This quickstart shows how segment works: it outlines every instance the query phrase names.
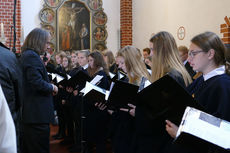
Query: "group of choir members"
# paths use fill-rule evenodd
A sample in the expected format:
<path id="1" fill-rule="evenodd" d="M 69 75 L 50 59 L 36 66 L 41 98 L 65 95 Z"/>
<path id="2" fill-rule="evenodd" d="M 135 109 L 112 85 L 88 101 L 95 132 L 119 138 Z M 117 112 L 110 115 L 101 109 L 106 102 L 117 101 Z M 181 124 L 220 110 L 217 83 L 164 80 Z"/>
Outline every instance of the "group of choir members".
<path id="1" fill-rule="evenodd" d="M 177 81 L 196 101 L 206 109 L 208 113 L 225 120 L 230 121 L 229 107 L 230 103 L 230 93 L 229 60 L 226 48 L 219 37 L 215 33 L 209 32 L 201 33 L 193 38 L 188 51 L 180 53 L 178 50 L 183 50 L 184 48 L 178 48 L 175 40 L 170 33 L 163 31 L 152 36 L 150 40 L 149 53 L 149 57 L 143 59 L 141 51 L 137 48 L 133 46 L 125 46 L 116 53 L 116 61 L 112 52 L 108 51 L 102 53 L 98 51 L 81 50 L 72 52 L 69 56 L 63 52 L 59 52 L 55 55 L 56 65 L 56 69 L 61 72 L 73 76 L 79 71 L 83 71 L 92 78 L 98 75 L 104 76 L 96 86 L 108 90 L 111 83 L 109 72 L 116 73 L 122 70 L 126 75 L 125 82 L 139 86 L 143 76 L 153 83 L 162 77 L 167 74 Z M 188 148 L 184 148 L 173 143 L 178 127 L 173 122 L 160 118 L 150 118 L 146 113 L 140 102 L 137 105 L 129 104 L 124 108 L 112 109 L 99 101 L 95 104 L 84 99 L 80 92 L 84 87 L 86 83 L 82 83 L 73 88 L 59 85 L 59 92 L 54 98 L 54 102 L 57 112 L 59 124 L 59 132 L 53 138 L 65 138 L 63 142 L 70 141 L 74 144 L 70 151 L 79 151 L 84 148 L 89 153 L 95 151 L 98 153 L 107 153 L 107 143 L 111 141 L 112 151 L 115 153 L 166 153 L 193 152 Z M 206 152 L 218 151 L 212 148 Z M 202 73 L 198 78 L 193 77 L 196 75 Z M 184 54 L 187 54 L 187 58 L 182 58 Z M 149 99 L 153 104 L 155 99 Z M 151 73 L 147 70 L 151 66 Z M 186 69 L 188 66 L 190 70 Z"/>

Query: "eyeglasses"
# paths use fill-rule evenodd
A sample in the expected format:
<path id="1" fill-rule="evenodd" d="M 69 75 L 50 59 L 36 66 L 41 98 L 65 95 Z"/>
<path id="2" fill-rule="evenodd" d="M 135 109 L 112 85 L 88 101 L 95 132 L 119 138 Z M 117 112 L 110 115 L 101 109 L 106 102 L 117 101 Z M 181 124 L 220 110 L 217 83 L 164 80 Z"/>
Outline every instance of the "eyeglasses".
<path id="1" fill-rule="evenodd" d="M 206 51 L 201 50 L 199 51 L 190 51 L 188 52 L 188 56 L 191 56 L 189 57 L 194 58 L 194 56 L 195 56 L 199 53 L 204 52 Z"/>

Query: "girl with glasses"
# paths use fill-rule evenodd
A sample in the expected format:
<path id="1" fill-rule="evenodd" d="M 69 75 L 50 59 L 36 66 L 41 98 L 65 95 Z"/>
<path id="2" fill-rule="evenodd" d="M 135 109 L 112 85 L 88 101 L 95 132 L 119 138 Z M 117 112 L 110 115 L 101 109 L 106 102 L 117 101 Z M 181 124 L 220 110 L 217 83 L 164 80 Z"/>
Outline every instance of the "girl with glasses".
<path id="1" fill-rule="evenodd" d="M 194 37 L 191 41 L 190 49 L 190 53 L 188 59 L 194 71 L 202 72 L 203 75 L 198 78 L 187 88 L 190 94 L 205 108 L 207 112 L 215 116 L 225 120 L 230 121 L 230 110 L 229 112 L 230 104 L 230 94 L 229 59 L 230 59 L 227 54 L 226 49 L 222 41 L 215 33 L 210 32 L 206 32 L 198 35 Z M 178 127 L 171 122 L 166 120 L 166 129 L 169 134 L 173 137 L 175 137 Z"/>

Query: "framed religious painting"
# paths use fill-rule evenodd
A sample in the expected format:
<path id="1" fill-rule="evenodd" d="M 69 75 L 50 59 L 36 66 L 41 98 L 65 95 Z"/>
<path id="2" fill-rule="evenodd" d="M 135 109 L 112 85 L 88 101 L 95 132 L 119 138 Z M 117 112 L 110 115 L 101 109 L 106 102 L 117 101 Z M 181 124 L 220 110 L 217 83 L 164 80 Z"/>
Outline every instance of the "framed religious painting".
<path id="1" fill-rule="evenodd" d="M 55 31 L 53 26 L 51 25 L 44 24 L 46 25 L 42 25 L 42 28 L 49 32 L 49 33 L 51 37 L 51 39 L 54 39 L 55 35 Z"/>
<path id="2" fill-rule="evenodd" d="M 102 41 L 106 40 L 107 36 L 107 32 L 105 28 L 103 27 L 96 27 L 94 31 L 93 32 L 93 36 L 96 41 Z"/>
<path id="3" fill-rule="evenodd" d="M 41 23 L 41 27 L 49 32 L 51 36 L 50 47 L 49 51 L 51 54 L 55 51 L 59 52 L 60 51 L 66 51 L 81 50 L 85 49 L 94 50 L 95 48 L 98 50 L 104 50 L 106 47 L 106 41 L 108 34 L 106 30 L 106 26 L 108 19 L 106 14 L 103 8 L 102 0 L 44 0 L 43 8 L 40 10 L 39 15 Z"/>
<path id="4" fill-rule="evenodd" d="M 39 15 L 41 20 L 42 21 L 48 24 L 49 24 L 53 22 L 54 22 L 55 16 L 55 12 L 50 8 L 44 8 L 40 11 Z"/>
<path id="5" fill-rule="evenodd" d="M 54 7 L 53 8 L 57 7 L 61 4 L 62 0 L 45 0 L 46 4 L 50 7 Z"/>
<path id="6" fill-rule="evenodd" d="M 94 10 L 98 10 L 102 8 L 102 0 L 88 0 L 88 4 L 91 9 Z"/>
<path id="7" fill-rule="evenodd" d="M 106 24 L 107 22 L 107 16 L 103 11 L 100 11 L 96 12 L 93 16 L 93 20 L 95 24 L 101 26 Z"/>
<path id="8" fill-rule="evenodd" d="M 95 43 L 94 50 L 103 51 L 107 48 L 106 47 L 105 44 L 101 43 L 97 43 L 96 45 Z"/>
<path id="9" fill-rule="evenodd" d="M 57 18 L 58 16 L 57 24 L 58 40 L 59 50 L 68 51 L 75 50 L 90 49 L 90 35 L 91 29 L 90 24 L 91 26 L 90 18 L 91 20 L 91 14 L 89 10 L 84 3 L 83 3 L 79 1 L 65 1 L 60 7 L 57 11 Z"/>

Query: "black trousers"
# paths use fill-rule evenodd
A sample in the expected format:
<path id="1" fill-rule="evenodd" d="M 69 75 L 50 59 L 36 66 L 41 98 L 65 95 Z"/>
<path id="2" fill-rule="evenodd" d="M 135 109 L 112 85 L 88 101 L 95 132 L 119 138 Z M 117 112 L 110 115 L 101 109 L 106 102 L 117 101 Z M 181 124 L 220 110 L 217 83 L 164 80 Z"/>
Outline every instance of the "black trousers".
<path id="1" fill-rule="evenodd" d="M 23 124 L 23 148 L 22 153 L 49 153 L 49 141 L 50 129 L 49 124 Z"/>

